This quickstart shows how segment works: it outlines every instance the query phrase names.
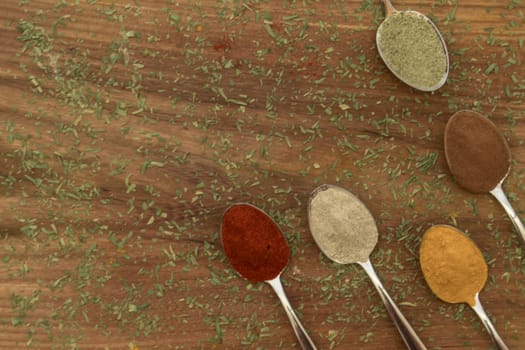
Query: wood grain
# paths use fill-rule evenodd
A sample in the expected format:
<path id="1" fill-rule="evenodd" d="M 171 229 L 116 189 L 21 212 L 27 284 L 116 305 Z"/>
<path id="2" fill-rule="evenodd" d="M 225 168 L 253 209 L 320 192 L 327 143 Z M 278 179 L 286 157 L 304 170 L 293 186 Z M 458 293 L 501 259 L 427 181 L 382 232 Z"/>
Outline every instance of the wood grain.
<path id="1" fill-rule="evenodd" d="M 375 32 L 384 12 L 379 1 L 268 2 L 254 1 L 40 1 L 0 2 L 0 162 L 1 263 L 0 268 L 0 349 L 290 349 L 299 347 L 278 300 L 267 285 L 251 285 L 230 270 L 217 239 L 223 211 L 234 202 L 249 202 L 264 209 L 279 223 L 292 249 L 292 258 L 282 277 L 288 296 L 319 349 L 405 349 L 372 284 L 357 266 L 338 266 L 321 255 L 308 230 L 306 203 L 309 193 L 321 183 L 337 183 L 358 195 L 374 214 L 381 236 L 371 259 L 384 284 L 429 349 L 488 349 L 491 341 L 472 311 L 465 305 L 447 305 L 434 297 L 424 282 L 418 263 L 419 239 L 431 224 L 450 223 L 465 231 L 477 242 L 489 263 L 489 281 L 480 298 L 510 349 L 523 349 L 525 326 L 525 279 L 522 247 L 502 209 L 489 195 L 471 195 L 458 187 L 448 171 L 443 152 L 443 130 L 449 116 L 459 109 L 475 109 L 489 116 L 509 140 L 514 163 L 505 186 L 518 212 L 523 212 L 525 158 L 523 113 L 525 90 L 524 50 L 524 6 L 517 1 L 410 1 L 393 3 L 399 9 L 414 9 L 431 16 L 446 37 L 452 65 L 448 83 L 434 94 L 422 93 L 403 85 L 385 68 L 375 49 Z"/>

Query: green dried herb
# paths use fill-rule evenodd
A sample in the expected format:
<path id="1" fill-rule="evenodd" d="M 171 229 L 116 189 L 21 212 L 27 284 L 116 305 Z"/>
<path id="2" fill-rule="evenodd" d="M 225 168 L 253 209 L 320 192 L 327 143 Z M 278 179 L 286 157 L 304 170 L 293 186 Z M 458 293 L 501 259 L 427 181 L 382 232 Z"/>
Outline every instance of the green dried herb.
<path id="1" fill-rule="evenodd" d="M 432 24 L 422 16 L 408 12 L 398 12 L 386 18 L 378 31 L 378 48 L 387 66 L 403 81 L 409 85 L 426 90 L 438 86 L 446 74 L 447 68 L 447 55 L 439 35 Z"/>

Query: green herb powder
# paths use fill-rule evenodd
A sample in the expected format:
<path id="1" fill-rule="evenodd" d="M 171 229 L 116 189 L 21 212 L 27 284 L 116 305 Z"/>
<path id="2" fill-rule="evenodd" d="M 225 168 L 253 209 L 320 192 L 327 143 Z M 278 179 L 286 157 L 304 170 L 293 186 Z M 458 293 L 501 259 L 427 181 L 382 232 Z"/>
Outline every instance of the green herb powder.
<path id="1" fill-rule="evenodd" d="M 447 67 L 447 56 L 441 40 L 435 28 L 422 16 L 408 12 L 398 12 L 386 18 L 378 30 L 377 45 L 385 62 L 395 75 L 410 86 L 423 89 L 431 89 L 439 85 L 446 73 Z"/>

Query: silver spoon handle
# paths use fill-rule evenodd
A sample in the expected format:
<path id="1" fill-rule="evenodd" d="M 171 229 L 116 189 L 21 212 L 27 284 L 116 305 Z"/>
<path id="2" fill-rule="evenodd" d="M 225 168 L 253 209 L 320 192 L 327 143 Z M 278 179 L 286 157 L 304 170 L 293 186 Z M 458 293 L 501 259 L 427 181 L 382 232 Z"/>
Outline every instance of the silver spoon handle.
<path id="1" fill-rule="evenodd" d="M 393 6 L 390 1 L 391 0 L 382 0 L 383 3 L 385 8 L 385 17 L 387 17 L 393 14 L 398 11 L 393 7 Z"/>
<path id="2" fill-rule="evenodd" d="M 497 349 L 500 350 L 510 350 L 505 344 L 502 339 L 497 332 L 495 328 L 489 318 L 480 302 L 479 297 L 479 292 L 475 299 L 476 303 L 472 308 L 476 313 L 484 325 Z"/>
<path id="3" fill-rule="evenodd" d="M 520 238 L 523 245 L 525 246 L 525 227 L 510 203 L 502 188 L 502 183 L 499 183 L 494 189 L 489 192 L 495 197 L 505 210 L 514 226 Z"/>
<path id="4" fill-rule="evenodd" d="M 367 262 L 359 262 L 370 278 L 384 303 L 386 308 L 408 349 L 413 350 L 425 350 L 427 349 L 414 330 L 393 301 L 382 284 L 377 275 L 369 259 Z"/>
<path id="5" fill-rule="evenodd" d="M 303 350 L 315 350 L 317 349 L 313 342 L 300 322 L 292 308 L 290 303 L 285 293 L 279 276 L 271 280 L 266 281 L 273 289 L 279 298 L 282 304 L 292 326 L 298 340 Z"/>

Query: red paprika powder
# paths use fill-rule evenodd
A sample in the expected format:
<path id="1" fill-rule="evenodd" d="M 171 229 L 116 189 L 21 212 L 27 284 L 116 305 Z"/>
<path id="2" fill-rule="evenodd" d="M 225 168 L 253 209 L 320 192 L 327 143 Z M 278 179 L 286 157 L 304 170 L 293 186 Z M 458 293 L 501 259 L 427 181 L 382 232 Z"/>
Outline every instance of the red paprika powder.
<path id="1" fill-rule="evenodd" d="M 266 213 L 251 204 L 236 204 L 227 209 L 224 215 L 221 230 L 221 238 L 224 251 L 232 267 L 243 277 L 253 282 L 269 281 L 277 277 L 286 266 L 290 255 L 290 249 L 278 226 Z"/>

